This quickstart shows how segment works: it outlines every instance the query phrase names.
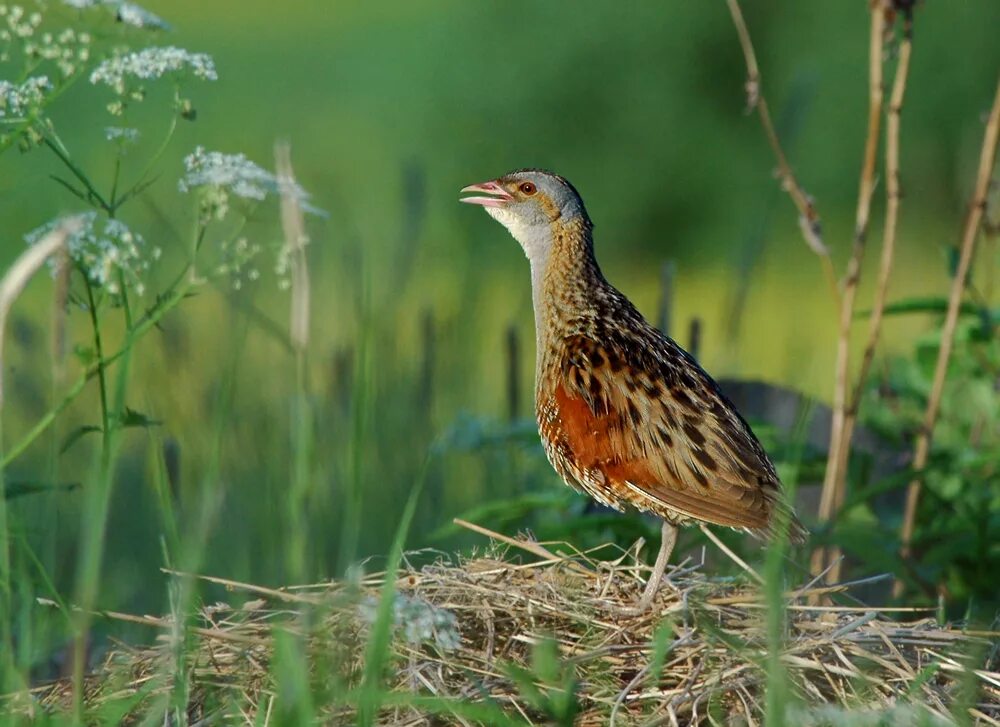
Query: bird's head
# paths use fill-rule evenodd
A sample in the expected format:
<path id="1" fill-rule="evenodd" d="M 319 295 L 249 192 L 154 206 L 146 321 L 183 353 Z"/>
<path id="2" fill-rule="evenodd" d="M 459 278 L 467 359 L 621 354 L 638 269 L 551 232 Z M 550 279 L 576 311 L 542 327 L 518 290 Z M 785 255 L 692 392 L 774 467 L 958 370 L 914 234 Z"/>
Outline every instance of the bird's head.
<path id="1" fill-rule="evenodd" d="M 492 217 L 505 226 L 523 247 L 528 258 L 534 263 L 546 259 L 557 227 L 573 227 L 589 231 L 591 224 L 579 194 L 567 180 L 557 174 L 535 169 L 513 171 L 494 180 L 465 187 L 462 193 L 477 193 L 477 196 L 465 197 L 460 200 L 465 203 L 481 205 Z"/>

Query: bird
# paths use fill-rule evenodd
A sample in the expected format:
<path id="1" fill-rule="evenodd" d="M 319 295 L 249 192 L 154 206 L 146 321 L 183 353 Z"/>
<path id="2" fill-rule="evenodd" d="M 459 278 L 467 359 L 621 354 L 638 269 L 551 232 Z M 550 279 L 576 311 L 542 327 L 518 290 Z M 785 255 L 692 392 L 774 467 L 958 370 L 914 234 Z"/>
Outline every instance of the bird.
<path id="1" fill-rule="evenodd" d="M 518 169 L 490 181 L 463 187 L 461 202 L 482 207 L 516 239 L 529 261 L 536 340 L 535 409 L 539 433 L 548 462 L 568 485 L 619 511 L 636 509 L 662 518 L 661 546 L 635 611 L 646 611 L 655 599 L 677 537 L 678 526 L 702 522 L 733 528 L 767 540 L 784 531 L 792 543 L 803 543 L 808 533 L 786 500 L 775 467 L 752 430 L 712 378 L 687 351 L 645 319 L 629 299 L 606 280 L 594 255 L 593 225 L 579 193 L 565 177 L 540 169 Z"/>

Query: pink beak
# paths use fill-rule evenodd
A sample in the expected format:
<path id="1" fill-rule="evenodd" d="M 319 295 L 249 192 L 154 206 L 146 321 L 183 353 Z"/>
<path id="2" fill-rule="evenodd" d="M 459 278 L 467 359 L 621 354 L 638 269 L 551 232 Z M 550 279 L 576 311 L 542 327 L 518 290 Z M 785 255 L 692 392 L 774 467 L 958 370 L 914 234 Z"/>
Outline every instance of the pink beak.
<path id="1" fill-rule="evenodd" d="M 486 207 L 503 207 L 514 199 L 498 182 L 493 181 L 483 183 L 470 185 L 461 190 L 462 193 L 468 193 L 479 192 L 494 196 L 481 196 L 465 197 L 460 199 L 460 202 L 479 205 Z"/>

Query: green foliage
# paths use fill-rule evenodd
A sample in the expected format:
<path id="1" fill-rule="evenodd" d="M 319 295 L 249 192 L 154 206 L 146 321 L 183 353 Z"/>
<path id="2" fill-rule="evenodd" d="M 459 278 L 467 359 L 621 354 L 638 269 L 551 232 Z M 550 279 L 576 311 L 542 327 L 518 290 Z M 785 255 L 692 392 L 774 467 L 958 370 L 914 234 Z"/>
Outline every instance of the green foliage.
<path id="1" fill-rule="evenodd" d="M 943 394 L 940 414 L 935 427 L 929 464 L 920 477 L 924 483 L 913 546 L 916 555 L 913 569 L 891 568 L 907 578 L 909 601 L 934 602 L 940 594 L 950 604 L 953 615 L 961 615 L 969 609 L 980 619 L 991 620 L 999 605 L 994 575 L 1000 567 L 1000 550 L 996 546 L 1000 533 L 1000 396 L 996 385 L 1000 374 L 1000 344 L 995 323 L 968 317 L 958 327 Z M 862 408 L 865 422 L 887 440 L 907 449 L 922 423 L 938 351 L 940 331 L 935 329 L 918 339 L 912 357 L 892 359 L 885 374 L 872 384 Z M 873 512 L 871 503 L 857 502 L 845 512 L 845 521 L 877 523 L 878 529 L 859 541 L 854 530 L 844 535 L 845 546 L 864 554 L 868 565 L 878 567 L 877 551 L 891 558 L 899 513 Z M 903 488 L 914 473 L 904 472 L 889 483 L 892 488 Z M 873 542 L 890 531 L 890 541 Z"/>
<path id="2" fill-rule="evenodd" d="M 557 642 L 553 639 L 544 639 L 533 645 L 532 652 L 531 668 L 527 669 L 514 664 L 507 664 L 506 672 L 517 687 L 519 693 L 529 705 L 535 709 L 541 717 L 549 723 L 563 727 L 572 727 L 575 718 L 581 709 L 576 693 L 578 685 L 572 664 L 560 660 Z"/>

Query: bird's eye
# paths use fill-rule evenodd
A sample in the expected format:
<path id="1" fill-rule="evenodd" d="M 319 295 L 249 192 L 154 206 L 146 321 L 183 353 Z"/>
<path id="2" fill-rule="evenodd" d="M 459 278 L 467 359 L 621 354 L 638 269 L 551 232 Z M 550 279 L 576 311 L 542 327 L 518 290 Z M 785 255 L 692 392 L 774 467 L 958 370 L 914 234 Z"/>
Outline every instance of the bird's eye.
<path id="1" fill-rule="evenodd" d="M 536 186 L 530 182 L 525 182 L 520 185 L 519 189 L 522 193 L 528 196 L 534 195 L 537 190 Z"/>

